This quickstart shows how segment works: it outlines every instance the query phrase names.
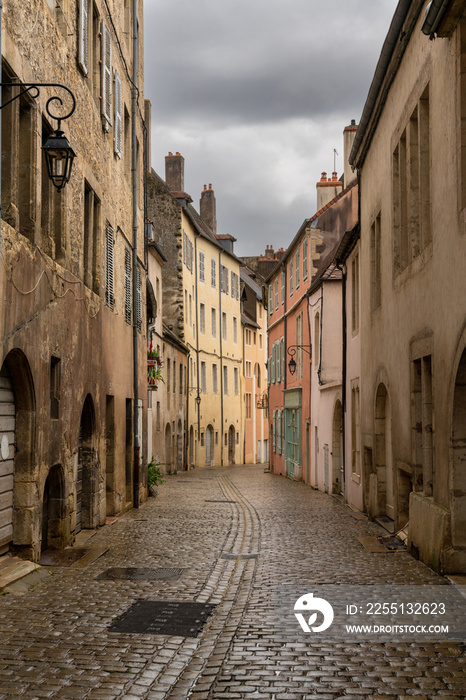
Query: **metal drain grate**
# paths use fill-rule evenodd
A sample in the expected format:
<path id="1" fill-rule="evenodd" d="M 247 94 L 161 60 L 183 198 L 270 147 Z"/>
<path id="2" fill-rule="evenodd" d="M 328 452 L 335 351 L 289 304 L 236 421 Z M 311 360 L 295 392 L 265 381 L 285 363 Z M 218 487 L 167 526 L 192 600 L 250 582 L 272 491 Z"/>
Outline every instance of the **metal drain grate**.
<path id="1" fill-rule="evenodd" d="M 138 600 L 118 619 L 114 620 L 109 628 L 109 632 L 163 635 L 172 636 L 197 637 L 202 630 L 208 618 L 212 613 L 216 606 L 212 604 L 175 601 L 158 601 Z"/>
<path id="2" fill-rule="evenodd" d="M 236 501 L 232 500 L 220 499 L 222 500 L 209 499 L 205 499 L 205 502 L 212 503 L 236 503 Z"/>
<path id="3" fill-rule="evenodd" d="M 253 559 L 258 557 L 260 553 L 237 553 L 226 552 L 222 553 L 221 558 L 231 560 L 235 560 L 239 558 L 242 559 Z"/>
<path id="4" fill-rule="evenodd" d="M 84 548 L 74 547 L 60 550 L 56 549 L 45 550 L 41 555 L 40 562 L 40 566 L 61 567 L 69 567 L 89 552 L 90 552 L 90 548 Z"/>
<path id="5" fill-rule="evenodd" d="M 135 581 L 172 580 L 178 580 L 187 569 L 175 568 L 161 568 L 155 569 L 131 567 L 111 567 L 97 576 L 95 580 L 130 580 Z"/>

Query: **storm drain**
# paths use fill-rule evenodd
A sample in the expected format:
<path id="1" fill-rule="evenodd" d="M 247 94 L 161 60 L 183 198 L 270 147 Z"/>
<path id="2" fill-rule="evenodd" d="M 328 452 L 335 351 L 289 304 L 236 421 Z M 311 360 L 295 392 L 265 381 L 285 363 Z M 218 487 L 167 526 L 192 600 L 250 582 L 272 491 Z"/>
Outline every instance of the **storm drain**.
<path id="1" fill-rule="evenodd" d="M 177 568 L 159 568 L 155 569 L 131 567 L 111 567 L 97 576 L 95 580 L 121 580 L 142 581 L 165 580 L 178 580 L 187 569 Z"/>
<path id="2" fill-rule="evenodd" d="M 253 559 L 258 557 L 260 553 L 239 553 L 225 552 L 220 556 L 224 559 L 233 560 L 239 559 L 237 558 L 246 559 Z"/>
<path id="3" fill-rule="evenodd" d="M 220 499 L 222 500 L 209 499 L 205 499 L 205 502 L 214 503 L 236 503 L 236 501 L 232 500 Z"/>
<path id="4" fill-rule="evenodd" d="M 109 628 L 109 632 L 191 637 L 197 637 L 202 630 L 208 618 L 212 613 L 216 606 L 212 604 L 191 602 L 138 600 L 120 617 L 114 620 Z"/>
<path id="5" fill-rule="evenodd" d="M 56 549 L 45 550 L 41 555 L 40 562 L 40 566 L 61 567 L 69 567 L 89 552 L 91 552 L 89 548 L 70 547 L 70 548 L 60 550 Z"/>

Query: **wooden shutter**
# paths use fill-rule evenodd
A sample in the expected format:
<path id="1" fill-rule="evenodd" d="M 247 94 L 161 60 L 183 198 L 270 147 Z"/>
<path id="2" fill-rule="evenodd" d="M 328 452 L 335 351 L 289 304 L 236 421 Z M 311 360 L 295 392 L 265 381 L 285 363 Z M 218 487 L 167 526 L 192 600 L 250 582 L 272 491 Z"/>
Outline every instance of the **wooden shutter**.
<path id="1" fill-rule="evenodd" d="M 141 275 L 139 267 L 137 267 L 136 272 L 137 292 L 137 296 L 136 303 L 137 301 L 136 316 L 137 327 L 140 331 L 142 328 L 142 292 Z"/>
<path id="2" fill-rule="evenodd" d="M 108 125 L 112 125 L 112 37 L 104 21 L 102 21 L 101 30 L 101 96 L 101 111 L 104 122 Z"/>
<path id="3" fill-rule="evenodd" d="M 131 257 L 131 253 L 127 250 L 125 250 L 124 280 L 125 309 L 125 321 L 129 324 L 131 324 Z"/>
<path id="4" fill-rule="evenodd" d="M 111 226 L 107 223 L 106 232 L 106 302 L 109 307 L 114 307 L 114 243 L 113 230 Z"/>
<path id="5" fill-rule="evenodd" d="M 89 0 L 79 0 L 79 4 L 78 49 L 78 65 L 86 76 L 88 75 L 89 36 L 88 11 L 88 4 Z"/>
<path id="6" fill-rule="evenodd" d="M 115 69 L 115 118 L 114 141 L 114 152 L 117 157 L 121 158 L 122 152 L 121 148 L 122 144 L 122 117 L 121 94 L 121 79 L 117 71 Z"/>

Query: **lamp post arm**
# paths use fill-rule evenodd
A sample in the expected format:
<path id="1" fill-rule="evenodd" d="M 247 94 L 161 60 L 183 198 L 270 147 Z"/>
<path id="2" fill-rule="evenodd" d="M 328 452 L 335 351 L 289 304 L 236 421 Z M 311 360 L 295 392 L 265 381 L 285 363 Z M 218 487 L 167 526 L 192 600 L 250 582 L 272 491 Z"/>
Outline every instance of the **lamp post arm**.
<path id="1" fill-rule="evenodd" d="M 0 87 L 17 87 L 21 89 L 19 93 L 0 105 L 0 110 L 19 98 L 24 95 L 27 94 L 34 99 L 38 98 L 40 94 L 40 88 L 45 87 L 52 87 L 63 90 L 68 93 L 72 101 L 71 109 L 65 114 L 60 116 L 52 112 L 51 107 L 52 103 L 58 102 L 61 107 L 63 103 L 62 97 L 54 95 L 47 100 L 46 105 L 47 114 L 53 119 L 58 120 L 58 129 L 60 129 L 60 122 L 69 118 L 74 113 L 76 106 L 76 100 L 74 95 L 70 88 L 62 84 L 56 83 L 5 83 L 1 82 Z"/>

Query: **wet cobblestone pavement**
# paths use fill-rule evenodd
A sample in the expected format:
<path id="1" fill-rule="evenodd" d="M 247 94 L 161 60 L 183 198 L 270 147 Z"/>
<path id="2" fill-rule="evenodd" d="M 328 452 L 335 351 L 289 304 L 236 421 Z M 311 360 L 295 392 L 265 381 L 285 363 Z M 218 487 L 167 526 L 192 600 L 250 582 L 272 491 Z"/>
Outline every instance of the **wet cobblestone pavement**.
<path id="1" fill-rule="evenodd" d="M 350 509 L 328 495 L 263 471 L 263 465 L 194 470 L 166 478 L 157 497 L 97 532 L 88 542 L 89 547 L 108 547 L 108 552 L 84 568 L 54 568 L 48 578 L 24 595 L 12 593 L 0 597 L 0 698 L 46 698 L 102 700 L 125 699 L 228 700 L 243 698 L 275 700 L 362 698 L 376 700 L 391 698 L 457 699 L 466 697 L 465 645 L 450 643 L 320 643 L 305 637 L 297 644 L 273 634 L 273 591 L 277 584 L 312 585 L 323 583 L 354 584 L 446 584 L 444 580 L 402 551 L 377 555 L 364 550 L 356 536 L 385 534 L 378 525 L 352 518 Z M 140 599 L 208 603 L 217 605 L 198 638 L 110 632 L 108 627 Z M 111 567 L 184 569 L 170 579 L 98 578 Z"/>

